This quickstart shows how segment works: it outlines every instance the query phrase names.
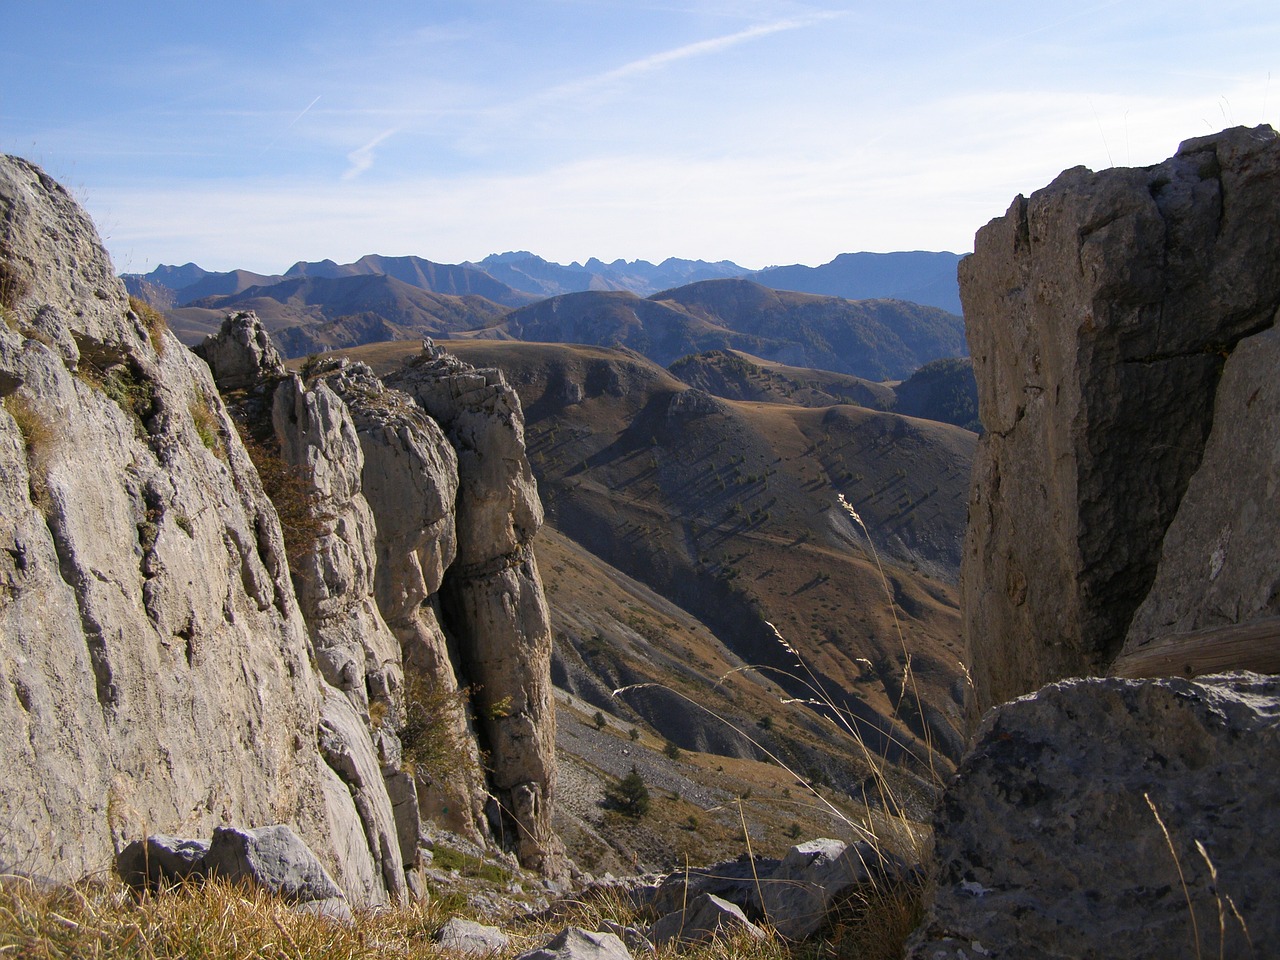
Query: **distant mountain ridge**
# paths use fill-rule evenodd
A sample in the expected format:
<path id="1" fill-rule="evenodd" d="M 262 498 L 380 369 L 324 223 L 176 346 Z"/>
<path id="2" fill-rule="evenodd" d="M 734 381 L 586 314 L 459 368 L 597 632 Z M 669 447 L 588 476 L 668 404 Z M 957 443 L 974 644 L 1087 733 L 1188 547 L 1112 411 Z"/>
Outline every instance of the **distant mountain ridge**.
<path id="1" fill-rule="evenodd" d="M 643 260 L 627 261 L 620 259 L 607 263 L 592 257 L 583 265 L 576 262 L 567 266 L 553 263 L 526 251 L 492 255 L 477 263 L 467 265 L 484 271 L 515 288 L 544 297 L 576 292 L 624 290 L 643 296 L 701 280 L 737 277 L 751 273 L 748 269 L 728 261 L 714 262 L 669 258 L 656 265 Z"/>
<path id="2" fill-rule="evenodd" d="M 368 255 L 345 265 L 329 260 L 297 262 L 281 275 L 266 276 L 248 271 L 208 272 L 192 263 L 124 277 L 129 291 L 166 312 L 175 331 L 189 344 L 216 330 L 227 311 L 254 310 L 288 356 L 401 339 L 475 337 L 628 347 L 664 366 L 682 357 L 711 350 L 740 350 L 776 363 L 827 370 L 875 380 L 901 379 L 932 359 L 965 355 L 962 321 L 956 313 L 904 296 L 955 282 L 956 254 L 847 254 L 820 268 L 783 267 L 752 273 L 733 263 L 670 258 L 657 265 L 642 260 L 555 264 L 524 250 L 493 255 L 478 263 L 441 264 L 414 256 Z M 758 282 L 769 276 L 820 291 L 791 291 Z M 823 288 L 858 291 L 859 298 L 820 292 Z"/>
<path id="3" fill-rule="evenodd" d="M 314 262 L 298 261 L 281 275 L 263 275 L 248 271 L 209 272 L 191 262 L 180 266 L 161 265 L 149 273 L 121 276 L 132 294 L 158 298 L 156 305 L 165 308 L 185 306 L 202 297 L 237 294 L 251 286 L 265 286 L 297 277 L 334 278 L 381 273 L 434 293 L 458 296 L 473 294 L 510 307 L 519 307 L 536 299 L 585 291 L 629 291 L 643 297 L 703 280 L 747 278 L 769 288 L 853 299 L 900 299 L 960 314 L 956 265 L 963 255 L 944 252 L 845 253 L 816 268 L 797 264 L 754 271 L 731 262 L 669 258 L 656 265 L 645 260 L 605 262 L 593 257 L 584 263 L 557 264 L 524 250 L 491 255 L 478 262 L 443 264 L 413 256 L 389 257 L 371 254 L 345 265 L 328 259 Z"/>
<path id="4" fill-rule="evenodd" d="M 700 281 L 642 299 L 626 291 L 586 291 L 553 297 L 513 311 L 486 331 L 486 336 L 550 343 L 576 343 L 630 348 L 664 367 L 688 355 L 713 350 L 739 350 L 771 361 L 838 372 L 875 380 L 903 378 L 929 360 L 965 354 L 962 319 L 939 308 L 894 300 L 852 300 L 770 289 L 745 278 Z"/>
<path id="5" fill-rule="evenodd" d="M 750 274 L 750 279 L 767 287 L 854 299 L 889 298 L 936 306 L 955 314 L 961 313 L 956 267 L 964 255 L 945 252 L 912 251 L 893 253 L 843 253 L 828 263 L 817 267 L 794 265 L 773 267 Z"/>

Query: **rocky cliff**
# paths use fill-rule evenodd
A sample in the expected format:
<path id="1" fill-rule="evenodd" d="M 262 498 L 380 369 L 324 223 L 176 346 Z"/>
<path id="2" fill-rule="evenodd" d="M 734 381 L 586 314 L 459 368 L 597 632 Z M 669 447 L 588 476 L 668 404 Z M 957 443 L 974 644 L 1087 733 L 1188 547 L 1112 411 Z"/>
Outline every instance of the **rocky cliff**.
<path id="1" fill-rule="evenodd" d="M 1280 141 L 1269 127 L 1233 130 L 1184 143 L 1172 159 L 1145 169 L 1069 170 L 978 232 L 974 255 L 961 263 L 960 281 L 985 433 L 975 463 L 963 573 L 965 627 L 978 708 L 985 708 L 1062 677 L 1105 673 L 1123 650 L 1158 636 L 1280 613 L 1274 531 L 1275 448 L 1273 327 L 1280 302 Z M 1224 480 L 1240 495 L 1220 495 Z"/>
<path id="2" fill-rule="evenodd" d="M 961 279 L 985 434 L 975 464 L 963 571 L 964 625 L 977 706 L 988 710 L 937 811 L 932 895 L 907 955 L 915 960 L 1018 957 L 1268 956 L 1280 934 L 1272 887 L 1280 839 L 1267 814 L 1280 799 L 1275 760 L 1280 719 L 1277 657 L 1280 569 L 1277 565 L 1277 312 L 1280 308 L 1280 138 L 1268 127 L 1187 141 L 1168 162 L 1142 170 L 1068 171 L 979 232 L 974 255 L 962 264 Z"/>
<path id="3" fill-rule="evenodd" d="M 133 310 L 91 225 L 65 191 L 24 160 L 0 159 L 0 466 L 0 742 L 10 770 L 0 789 L 0 867 L 67 879 L 104 868 L 128 841 L 150 832 L 207 837 L 217 826 L 291 823 L 357 905 L 376 904 L 412 891 L 424 818 L 479 839 L 505 840 L 525 864 L 555 874 L 563 862 L 548 825 L 555 787 L 546 605 L 528 547 L 542 517 L 523 451 L 520 405 L 497 373 L 451 365 L 447 372 L 411 374 L 424 394 L 441 385 L 454 398 L 445 429 L 406 393 L 387 388 L 364 367 L 336 363 L 292 377 L 251 314 L 231 319 L 197 359 L 151 315 Z M 490 754 L 491 783 L 480 766 L 481 750 Z M 237 413 L 223 403 L 210 366 Z M 480 393 L 454 388 L 478 379 Z"/>

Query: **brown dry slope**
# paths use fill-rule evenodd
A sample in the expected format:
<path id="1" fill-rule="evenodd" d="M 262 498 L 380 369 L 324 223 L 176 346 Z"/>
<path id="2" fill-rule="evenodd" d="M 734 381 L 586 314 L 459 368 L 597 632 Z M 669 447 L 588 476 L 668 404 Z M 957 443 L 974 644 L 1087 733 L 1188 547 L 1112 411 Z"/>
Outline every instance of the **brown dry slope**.
<path id="1" fill-rule="evenodd" d="M 472 364 L 502 366 L 524 402 L 529 450 L 552 531 L 539 546 L 557 633 L 557 683 L 586 710 L 688 749 L 748 759 L 764 754 L 703 707 L 727 719 L 807 778 L 856 793 L 869 768 L 854 746 L 832 727 L 829 708 L 781 703 L 790 698 L 815 699 L 815 685 L 857 729 L 871 755 L 886 756 L 912 775 L 928 772 L 930 743 L 945 761 L 959 752 L 959 632 L 954 588 L 974 434 L 953 427 L 850 406 L 815 408 L 720 400 L 690 388 L 636 354 L 592 347 L 498 342 L 451 342 L 446 345 Z M 397 365 L 411 346 L 382 343 L 350 352 L 380 368 Z M 836 503 L 839 492 L 857 509 L 886 565 L 883 582 L 861 531 Z M 808 677 L 768 624 L 773 623 L 813 672 Z M 615 688 L 652 683 L 621 694 Z"/>

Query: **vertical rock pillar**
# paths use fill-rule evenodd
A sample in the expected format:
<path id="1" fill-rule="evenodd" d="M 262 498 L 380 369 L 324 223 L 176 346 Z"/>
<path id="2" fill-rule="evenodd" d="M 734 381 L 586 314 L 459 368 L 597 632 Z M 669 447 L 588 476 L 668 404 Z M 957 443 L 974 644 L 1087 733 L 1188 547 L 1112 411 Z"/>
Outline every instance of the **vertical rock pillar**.
<path id="1" fill-rule="evenodd" d="M 388 384 L 413 396 L 444 430 L 458 455 L 457 560 L 446 572 L 441 593 L 446 623 L 460 639 L 460 653 L 473 688 L 477 719 L 486 741 L 500 823 L 523 865 L 555 875 L 561 856 L 549 821 L 555 782 L 555 722 L 550 669 L 551 639 L 550 618 L 531 543 L 544 518 L 525 450 L 522 412 L 517 395 L 498 370 L 478 370 L 438 350 L 428 340 L 422 355 L 385 379 Z"/>

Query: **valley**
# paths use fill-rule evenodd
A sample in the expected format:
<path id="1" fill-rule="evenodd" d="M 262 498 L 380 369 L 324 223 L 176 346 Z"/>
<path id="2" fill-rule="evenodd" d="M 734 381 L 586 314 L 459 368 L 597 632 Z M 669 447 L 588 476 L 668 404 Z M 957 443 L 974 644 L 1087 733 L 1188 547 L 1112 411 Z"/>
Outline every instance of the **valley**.
<path id="1" fill-rule="evenodd" d="M 477 367 L 498 366 L 521 397 L 526 419 L 526 442 L 548 521 L 536 547 L 551 610 L 554 635 L 553 675 L 565 720 L 558 738 L 566 788 L 562 834 L 606 869 L 666 865 L 673 852 L 733 854 L 742 848 L 735 797 L 751 796 L 743 814 L 762 849 L 785 849 L 791 823 L 829 834 L 800 780 L 845 805 L 854 797 L 882 806 L 872 771 L 887 759 L 895 794 L 920 816 L 930 803 L 933 778 L 957 759 L 962 747 L 962 678 L 956 581 L 974 434 L 958 427 L 847 404 L 822 407 L 714 397 L 631 352 L 597 347 L 481 340 L 448 342 L 448 349 Z M 660 815 L 618 825 L 598 804 L 604 787 L 634 763 L 681 798 Z M 418 344 L 380 343 L 342 352 L 385 374 L 420 349 Z M 866 526 L 872 543 L 837 503 L 842 494 Z M 674 762 L 663 753 L 670 743 L 686 758 Z M 597 710 L 606 720 L 600 731 L 591 720 Z"/>
<path id="2" fill-rule="evenodd" d="M 130 289 L 163 307 L 178 337 L 195 345 L 230 312 L 252 310 L 296 370 L 331 353 L 365 361 L 381 376 L 399 368 L 429 336 L 470 365 L 501 368 L 525 409 L 525 441 L 547 520 L 536 549 L 551 611 L 562 791 L 555 827 L 584 869 L 622 873 L 738 854 L 744 848 L 780 854 L 800 835 L 850 834 L 849 819 L 921 817 L 963 744 L 957 580 L 970 465 L 976 441 L 976 392 L 958 315 L 938 306 L 887 298 L 905 294 L 953 306 L 956 254 L 846 254 L 819 268 L 780 267 L 752 273 L 734 264 L 683 260 L 556 265 L 526 252 L 495 255 L 477 263 L 439 264 L 417 257 L 366 256 L 353 263 L 299 262 L 281 275 L 207 272 L 191 263 L 124 278 Z M 653 787 L 654 813 L 637 822 L 608 810 L 601 800 L 634 763 Z"/>

